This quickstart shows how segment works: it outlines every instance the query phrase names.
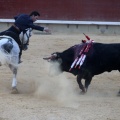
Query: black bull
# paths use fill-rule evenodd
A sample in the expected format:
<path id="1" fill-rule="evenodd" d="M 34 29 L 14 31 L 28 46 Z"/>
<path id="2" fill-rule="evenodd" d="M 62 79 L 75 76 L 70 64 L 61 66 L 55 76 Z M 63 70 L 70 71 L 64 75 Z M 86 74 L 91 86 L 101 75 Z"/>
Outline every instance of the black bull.
<path id="1" fill-rule="evenodd" d="M 97 75 L 102 73 L 106 71 L 109 72 L 111 72 L 113 70 L 119 70 L 120 72 L 120 44 L 118 43 L 111 44 L 93 43 L 93 44 L 88 53 L 86 54 L 87 56 L 83 64 L 79 70 L 78 66 L 77 68 L 74 68 L 70 71 L 69 70 L 71 66 L 71 65 L 75 59 L 78 55 L 80 51 L 82 48 L 86 43 L 82 44 L 80 44 L 73 46 L 66 50 L 62 52 L 58 52 L 54 53 L 49 57 L 43 59 L 55 62 L 53 61 L 63 61 L 61 62 L 60 63 L 60 67 L 62 71 L 64 71 L 69 72 L 75 75 L 77 75 L 77 81 L 79 85 L 79 87 L 82 91 L 84 94 L 87 91 L 88 87 L 89 86 L 94 75 Z M 81 81 L 83 78 L 85 81 L 85 85 L 83 85 Z"/>

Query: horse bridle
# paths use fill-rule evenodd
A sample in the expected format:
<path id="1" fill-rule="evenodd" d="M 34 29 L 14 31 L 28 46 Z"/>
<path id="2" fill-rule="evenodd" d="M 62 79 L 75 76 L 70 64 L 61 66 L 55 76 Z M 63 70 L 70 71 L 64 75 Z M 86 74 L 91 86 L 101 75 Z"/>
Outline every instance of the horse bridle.
<path id="1" fill-rule="evenodd" d="M 26 44 L 27 46 L 29 43 L 29 39 L 31 35 L 30 34 L 32 30 L 32 28 L 28 28 L 28 30 L 27 28 L 25 33 L 24 31 L 23 34 L 22 45 L 24 44 L 23 41 L 24 43 L 23 39 L 24 41 L 24 33 L 26 35 L 28 40 Z M 28 31 L 29 29 L 29 33 L 26 32 Z"/>

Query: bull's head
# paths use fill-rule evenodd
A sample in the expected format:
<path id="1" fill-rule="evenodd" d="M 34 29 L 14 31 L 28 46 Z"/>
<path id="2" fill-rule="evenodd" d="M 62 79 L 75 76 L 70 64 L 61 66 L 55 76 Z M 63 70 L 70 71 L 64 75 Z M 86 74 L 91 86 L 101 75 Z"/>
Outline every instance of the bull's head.
<path id="1" fill-rule="evenodd" d="M 54 53 L 52 53 L 50 57 L 43 58 L 43 59 L 48 61 L 49 62 L 57 62 L 62 63 L 62 58 L 60 57 L 60 53 L 56 52 Z"/>
<path id="2" fill-rule="evenodd" d="M 50 55 L 52 56 L 48 57 L 42 59 L 49 61 L 47 62 L 51 62 L 50 67 L 51 68 L 53 68 L 49 71 L 51 71 L 52 75 L 56 75 L 60 74 L 63 70 L 62 69 L 62 59 L 60 53 L 57 52 L 52 54 Z"/>

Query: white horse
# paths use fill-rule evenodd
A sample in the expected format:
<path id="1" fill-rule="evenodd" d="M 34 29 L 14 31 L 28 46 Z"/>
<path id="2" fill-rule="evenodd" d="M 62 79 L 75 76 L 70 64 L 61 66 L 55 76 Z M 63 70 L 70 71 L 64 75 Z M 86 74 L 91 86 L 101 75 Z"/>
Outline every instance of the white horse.
<path id="1" fill-rule="evenodd" d="M 3 35 L 4 36 L 0 36 L 0 65 L 7 65 L 9 67 L 13 74 L 12 87 L 12 92 L 10 93 L 18 93 L 17 86 L 17 80 L 16 78 L 17 74 L 17 70 L 19 66 L 19 54 L 20 50 L 18 45 L 16 41 L 11 37 Z M 27 29 L 25 33 L 21 32 L 20 36 L 19 36 L 22 43 L 23 44 L 27 44 L 29 40 L 29 39 L 31 36 L 31 30 L 32 32 L 31 28 L 29 29 Z"/>

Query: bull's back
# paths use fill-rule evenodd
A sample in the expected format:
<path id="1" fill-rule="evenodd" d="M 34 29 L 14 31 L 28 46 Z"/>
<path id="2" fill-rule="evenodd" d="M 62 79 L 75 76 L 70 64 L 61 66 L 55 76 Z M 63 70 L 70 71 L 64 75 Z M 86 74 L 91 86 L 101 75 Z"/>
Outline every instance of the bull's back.
<path id="1" fill-rule="evenodd" d="M 94 43 L 93 46 L 88 54 L 84 65 L 83 64 L 83 68 L 86 68 L 94 74 L 99 74 L 106 71 L 111 72 L 109 71 L 116 70 L 120 70 L 120 45 L 119 43 L 109 44 Z"/>

